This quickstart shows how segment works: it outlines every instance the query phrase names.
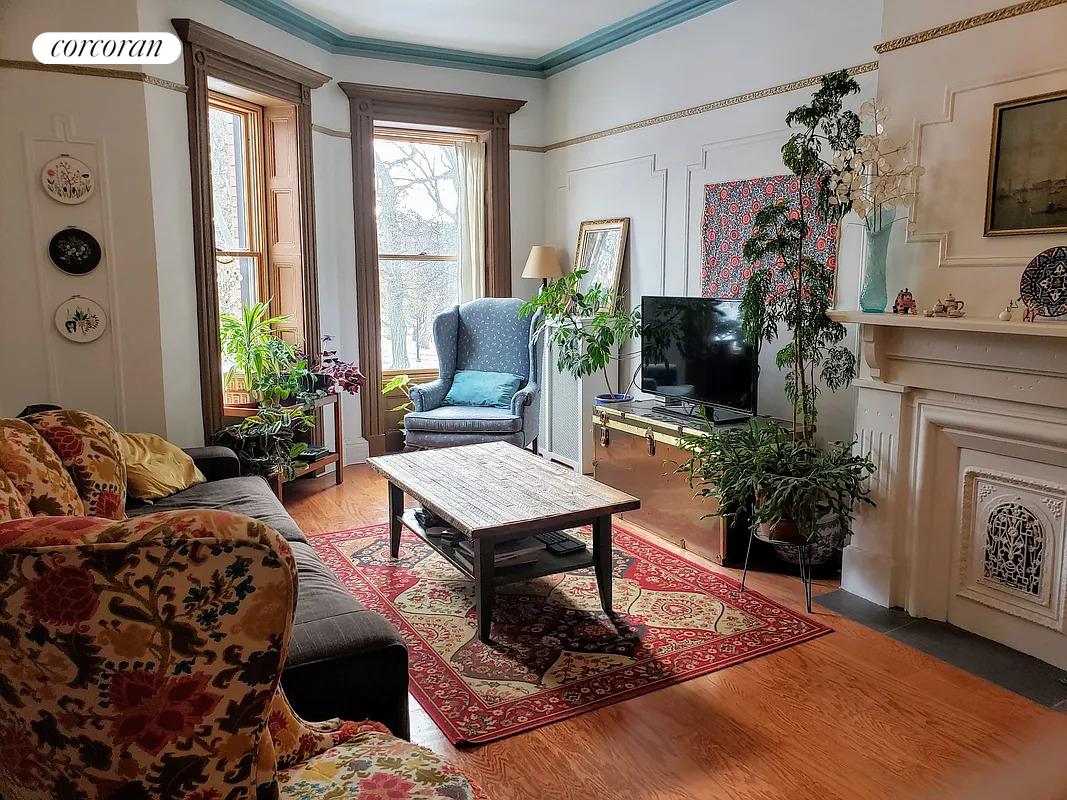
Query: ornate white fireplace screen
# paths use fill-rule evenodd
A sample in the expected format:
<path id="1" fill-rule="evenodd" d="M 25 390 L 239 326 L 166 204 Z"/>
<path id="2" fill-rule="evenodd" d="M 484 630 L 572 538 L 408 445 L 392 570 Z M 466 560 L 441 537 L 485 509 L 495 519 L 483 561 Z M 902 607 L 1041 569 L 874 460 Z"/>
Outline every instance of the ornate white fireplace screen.
<path id="1" fill-rule="evenodd" d="M 1067 502 L 1067 487 L 1027 480 L 983 469 L 969 468 L 963 474 L 963 508 L 958 595 L 1013 615 L 1059 630 L 1063 630 L 1066 587 L 1062 554 L 1064 550 L 1064 513 Z"/>

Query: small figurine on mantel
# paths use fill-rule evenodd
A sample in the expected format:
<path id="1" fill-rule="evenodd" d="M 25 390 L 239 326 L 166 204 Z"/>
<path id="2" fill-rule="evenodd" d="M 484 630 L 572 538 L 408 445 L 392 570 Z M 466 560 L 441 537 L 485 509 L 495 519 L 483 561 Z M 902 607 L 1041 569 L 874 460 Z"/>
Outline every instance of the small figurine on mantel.
<path id="1" fill-rule="evenodd" d="M 892 309 L 894 314 L 911 315 L 917 314 L 917 305 L 909 288 L 905 286 L 905 290 L 899 291 Z"/>
<path id="2" fill-rule="evenodd" d="M 960 318 L 966 315 L 964 309 L 965 301 L 956 299 L 951 292 L 943 299 L 939 299 L 932 308 L 924 311 L 924 316 L 928 317 L 953 318 Z"/>
<path id="3" fill-rule="evenodd" d="M 1013 299 L 1008 301 L 1008 303 L 1003 311 L 998 314 L 998 319 L 1004 322 L 1008 322 L 1012 321 L 1013 311 L 1019 307 L 1018 303 Z"/>

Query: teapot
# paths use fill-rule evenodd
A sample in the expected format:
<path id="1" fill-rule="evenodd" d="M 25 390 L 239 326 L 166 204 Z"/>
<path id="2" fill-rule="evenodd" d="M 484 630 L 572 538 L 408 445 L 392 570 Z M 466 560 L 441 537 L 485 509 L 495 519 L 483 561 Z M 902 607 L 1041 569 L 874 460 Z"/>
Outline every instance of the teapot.
<path id="1" fill-rule="evenodd" d="M 937 300 L 930 312 L 930 316 L 939 316 L 960 317 L 964 315 L 963 310 L 966 302 L 956 299 L 950 291 L 946 298 Z"/>

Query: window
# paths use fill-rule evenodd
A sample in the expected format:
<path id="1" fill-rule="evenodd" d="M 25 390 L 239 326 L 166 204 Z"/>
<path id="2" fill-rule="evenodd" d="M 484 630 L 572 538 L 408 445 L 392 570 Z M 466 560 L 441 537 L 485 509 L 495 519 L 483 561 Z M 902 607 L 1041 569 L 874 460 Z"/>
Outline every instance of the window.
<path id="1" fill-rule="evenodd" d="M 263 215 L 262 138 L 262 108 L 212 92 L 209 101 L 210 156 L 219 311 L 223 314 L 240 316 L 242 307 L 267 299 Z"/>
<path id="2" fill-rule="evenodd" d="M 459 302 L 459 278 L 460 172 L 456 141 L 464 137 L 423 132 L 376 129 L 374 146 L 381 324 L 381 360 L 383 373 L 437 370 L 437 356 L 433 345 L 432 324 L 435 315 Z"/>

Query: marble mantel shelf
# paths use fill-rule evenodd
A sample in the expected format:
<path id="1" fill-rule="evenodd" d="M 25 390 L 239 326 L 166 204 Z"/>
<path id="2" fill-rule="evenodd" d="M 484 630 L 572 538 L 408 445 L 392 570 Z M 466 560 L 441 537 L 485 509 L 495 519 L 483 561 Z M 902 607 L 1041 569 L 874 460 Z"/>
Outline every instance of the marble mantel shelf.
<path id="1" fill-rule="evenodd" d="M 890 313 L 869 313 L 857 310 L 833 310 L 828 315 L 837 322 L 874 326 L 945 331 L 963 331 L 979 333 L 1004 334 L 1067 338 L 1067 322 L 1044 321 L 1040 322 L 1024 322 L 1020 320 L 1005 322 L 995 318 L 972 317 L 952 318 L 925 317 L 921 315 L 902 315 Z"/>

